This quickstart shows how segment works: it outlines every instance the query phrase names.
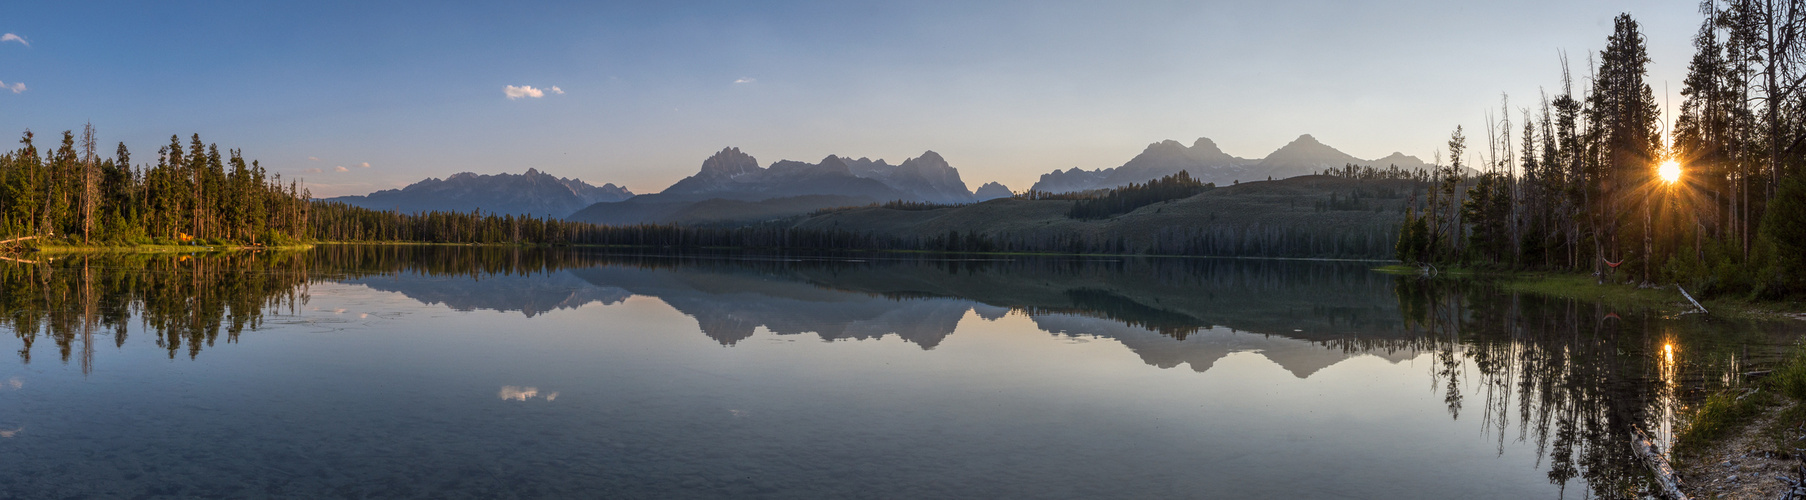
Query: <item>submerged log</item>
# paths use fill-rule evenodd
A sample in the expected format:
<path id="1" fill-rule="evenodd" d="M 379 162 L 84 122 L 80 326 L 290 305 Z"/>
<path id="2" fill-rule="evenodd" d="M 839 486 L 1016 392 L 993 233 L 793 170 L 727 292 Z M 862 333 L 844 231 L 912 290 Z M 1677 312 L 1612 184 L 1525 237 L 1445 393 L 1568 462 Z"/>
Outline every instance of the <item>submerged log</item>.
<path id="1" fill-rule="evenodd" d="M 1688 500 L 1688 496 L 1680 490 L 1680 479 L 1668 461 L 1640 429 L 1633 427 L 1630 432 L 1631 443 L 1632 449 L 1656 477 L 1657 483 L 1661 486 L 1663 495 L 1672 500 Z"/>

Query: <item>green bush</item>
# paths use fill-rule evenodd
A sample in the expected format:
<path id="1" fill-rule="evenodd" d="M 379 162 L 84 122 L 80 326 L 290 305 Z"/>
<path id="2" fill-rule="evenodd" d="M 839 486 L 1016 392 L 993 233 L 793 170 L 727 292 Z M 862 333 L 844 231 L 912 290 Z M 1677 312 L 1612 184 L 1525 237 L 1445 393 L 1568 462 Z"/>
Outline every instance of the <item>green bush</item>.
<path id="1" fill-rule="evenodd" d="M 1806 344 L 1795 347 L 1789 354 L 1773 371 L 1770 376 L 1770 383 L 1779 391 L 1788 396 L 1799 400 L 1806 401 Z"/>
<path id="2" fill-rule="evenodd" d="M 1736 391 L 1723 391 L 1710 396 L 1704 401 L 1687 426 L 1678 435 L 1678 452 L 1689 455 L 1707 448 L 1713 443 L 1742 426 L 1757 414 L 1762 406 L 1761 392 L 1739 399 L 1740 393 Z"/>

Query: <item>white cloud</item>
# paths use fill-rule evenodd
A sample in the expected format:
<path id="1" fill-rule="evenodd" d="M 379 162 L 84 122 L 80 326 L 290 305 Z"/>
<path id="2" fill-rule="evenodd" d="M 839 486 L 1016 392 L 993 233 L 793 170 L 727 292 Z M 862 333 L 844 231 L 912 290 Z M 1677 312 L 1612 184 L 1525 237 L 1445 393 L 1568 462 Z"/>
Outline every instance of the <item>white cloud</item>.
<path id="1" fill-rule="evenodd" d="M 341 173 L 346 172 L 350 170 L 343 166 L 335 166 L 333 171 Z"/>
<path id="2" fill-rule="evenodd" d="M 752 83 L 756 82 L 756 78 L 747 77 L 743 77 L 735 80 L 733 83 L 737 84 Z"/>
<path id="3" fill-rule="evenodd" d="M 564 91 L 557 86 L 553 86 L 549 89 L 552 93 L 561 95 L 565 93 Z"/>
<path id="4" fill-rule="evenodd" d="M 358 167 L 367 169 L 371 167 L 370 163 L 368 162 L 362 162 Z"/>
<path id="5" fill-rule="evenodd" d="M 542 397 L 549 402 L 554 401 L 559 396 L 559 392 L 554 391 L 542 396 L 536 387 L 503 386 L 498 393 L 498 397 L 503 400 L 525 401 Z"/>
<path id="6" fill-rule="evenodd" d="M 306 158 L 311 161 L 321 161 L 318 157 L 310 156 Z"/>
<path id="7" fill-rule="evenodd" d="M 30 43 L 21 36 L 11 33 L 6 33 L 0 36 L 0 42 L 15 41 L 27 47 L 30 47 Z"/>
<path id="8" fill-rule="evenodd" d="M 10 84 L 0 81 L 0 89 L 10 90 L 16 94 L 24 92 L 27 88 L 25 84 L 17 82 Z"/>
<path id="9" fill-rule="evenodd" d="M 507 85 L 503 90 L 508 99 L 518 99 L 523 97 L 540 98 L 544 96 L 544 91 L 530 86 L 521 86 Z"/>

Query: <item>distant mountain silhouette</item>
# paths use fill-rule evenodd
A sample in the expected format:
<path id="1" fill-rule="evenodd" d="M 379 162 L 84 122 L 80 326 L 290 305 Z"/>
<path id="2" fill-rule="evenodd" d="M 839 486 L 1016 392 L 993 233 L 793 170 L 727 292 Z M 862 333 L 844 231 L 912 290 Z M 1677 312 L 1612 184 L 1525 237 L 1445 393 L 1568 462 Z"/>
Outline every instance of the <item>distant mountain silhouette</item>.
<path id="1" fill-rule="evenodd" d="M 1402 154 L 1403 153 L 1395 152 L 1390 155 L 1377 159 L 1371 161 L 1371 166 L 1382 169 L 1392 166 L 1407 170 L 1423 168 L 1428 168 L 1429 164 L 1416 157 Z"/>
<path id="2" fill-rule="evenodd" d="M 1075 168 L 1043 174 L 1031 189 L 1046 192 L 1070 192 L 1119 187 L 1132 183 L 1140 183 L 1185 171 L 1202 182 L 1228 185 L 1238 181 L 1249 181 L 1285 178 L 1316 173 L 1328 168 L 1341 168 L 1348 164 L 1371 166 L 1382 169 L 1393 163 L 1403 169 L 1421 168 L 1427 166 L 1421 160 L 1398 153 L 1372 161 L 1362 160 L 1322 144 L 1307 133 L 1261 159 L 1243 159 L 1223 153 L 1211 139 L 1199 138 L 1189 148 L 1176 141 L 1168 140 L 1151 144 L 1139 154 L 1120 167 L 1089 170 Z"/>
<path id="3" fill-rule="evenodd" d="M 1370 163 L 1323 144 L 1310 135 L 1305 134 L 1270 154 L 1252 167 L 1252 174 L 1265 175 L 1278 179 L 1321 172 L 1326 169 L 1334 168 L 1338 169 L 1350 164 L 1365 164 Z"/>
<path id="4" fill-rule="evenodd" d="M 1131 183 L 1142 182 L 1186 171 L 1202 181 L 1226 184 L 1233 181 L 1244 165 L 1252 161 L 1234 157 L 1222 152 L 1212 140 L 1200 138 L 1189 148 L 1176 141 L 1167 140 L 1151 144 L 1142 152 L 1120 167 L 1086 171 L 1075 168 L 1043 174 L 1032 190 L 1051 192 L 1068 192 L 1120 186 Z"/>
<path id="5" fill-rule="evenodd" d="M 406 213 L 437 211 L 467 212 L 479 209 L 486 213 L 559 217 L 596 202 L 623 200 L 634 195 L 626 189 L 612 184 L 593 186 L 577 179 L 560 178 L 529 168 L 524 174 L 508 174 L 482 175 L 466 172 L 453 175 L 444 179 L 429 178 L 399 189 L 382 190 L 361 196 L 340 196 L 326 200 L 377 210 L 394 210 Z"/>
<path id="6" fill-rule="evenodd" d="M 1000 198 L 1008 198 L 1015 194 L 1006 186 L 997 182 L 989 182 L 979 187 L 973 194 L 977 201 L 982 201 Z"/>
<path id="7" fill-rule="evenodd" d="M 943 157 L 934 151 L 926 151 L 920 156 L 908 159 L 893 167 L 880 160 L 873 161 L 863 158 L 849 163 L 853 174 L 860 177 L 878 180 L 916 200 L 938 203 L 965 203 L 975 201 L 974 196 L 961 179 L 957 169 L 949 165 Z"/>
<path id="8" fill-rule="evenodd" d="M 853 160 L 831 155 L 814 164 L 784 159 L 762 169 L 755 158 L 731 146 L 706 159 L 698 173 L 680 180 L 662 192 L 597 203 L 570 214 L 568 220 L 608 224 L 663 223 L 744 223 L 803 214 L 822 208 L 863 205 L 898 200 L 943 203 L 968 203 L 976 200 L 955 169 L 933 150 L 895 165 L 867 158 Z"/>

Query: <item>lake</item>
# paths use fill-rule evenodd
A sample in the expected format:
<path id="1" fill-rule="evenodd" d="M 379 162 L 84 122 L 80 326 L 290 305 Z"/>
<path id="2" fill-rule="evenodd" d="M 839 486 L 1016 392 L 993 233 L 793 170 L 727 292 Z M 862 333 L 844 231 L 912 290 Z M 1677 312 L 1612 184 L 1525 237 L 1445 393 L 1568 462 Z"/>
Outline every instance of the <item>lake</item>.
<path id="1" fill-rule="evenodd" d="M 1376 263 L 1121 257 L 1071 258 L 873 254 L 810 256 L 729 253 L 669 255 L 607 250 L 429 246 L 323 246 L 301 252 L 63 256 L 37 263 L 0 262 L 0 328 L 16 349 L 0 366 L 0 498 L 701 498 L 734 497 L 885 498 L 1535 498 L 1636 496 L 1648 479 L 1627 444 L 1637 430 L 1665 447 L 1689 406 L 1789 343 L 1790 325 L 1614 308 L 1601 304 L 1509 294 L 1480 281 L 1432 281 L 1373 272 Z"/>

